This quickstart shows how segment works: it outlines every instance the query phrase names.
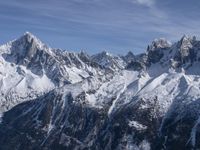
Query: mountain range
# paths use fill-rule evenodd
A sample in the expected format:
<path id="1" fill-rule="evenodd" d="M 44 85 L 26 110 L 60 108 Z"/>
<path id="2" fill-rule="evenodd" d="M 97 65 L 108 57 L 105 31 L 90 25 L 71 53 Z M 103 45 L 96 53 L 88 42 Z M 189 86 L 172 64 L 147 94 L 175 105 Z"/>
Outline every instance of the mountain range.
<path id="1" fill-rule="evenodd" d="M 178 42 L 172 43 L 163 38 L 154 40 L 151 44 L 147 46 L 147 50 L 143 53 L 136 55 L 130 52 L 124 55 L 114 55 L 104 51 L 94 55 L 90 55 L 83 51 L 77 53 L 64 50 L 51 48 L 42 42 L 31 33 L 26 32 L 23 36 L 4 45 L 0 46 L 0 139 L 0 150 L 113 150 L 189 150 L 200 149 L 200 42 L 194 37 L 183 36 Z"/>

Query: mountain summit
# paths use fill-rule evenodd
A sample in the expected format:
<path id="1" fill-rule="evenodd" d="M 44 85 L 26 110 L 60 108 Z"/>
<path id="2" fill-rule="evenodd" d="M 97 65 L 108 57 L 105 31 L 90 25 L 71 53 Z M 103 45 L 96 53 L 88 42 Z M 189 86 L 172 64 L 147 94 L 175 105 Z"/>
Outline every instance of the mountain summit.
<path id="1" fill-rule="evenodd" d="M 124 56 L 111 54 L 107 52 L 98 53 L 92 56 L 84 52 L 75 53 L 63 50 L 50 48 L 41 42 L 40 40 L 30 33 L 25 33 L 22 37 L 7 44 L 0 46 L 0 126 L 0 149 L 13 150 L 36 150 L 34 149 L 44 150 L 48 149 L 52 150 L 73 149 L 88 150 L 92 149 L 99 150 L 121 150 L 125 149 L 132 150 L 189 150 L 200 149 L 200 136 L 199 132 L 200 126 L 200 67 L 200 42 L 194 37 L 183 36 L 178 42 L 172 43 L 162 38 L 154 40 L 148 47 L 144 54 L 134 55 L 131 51 Z"/>

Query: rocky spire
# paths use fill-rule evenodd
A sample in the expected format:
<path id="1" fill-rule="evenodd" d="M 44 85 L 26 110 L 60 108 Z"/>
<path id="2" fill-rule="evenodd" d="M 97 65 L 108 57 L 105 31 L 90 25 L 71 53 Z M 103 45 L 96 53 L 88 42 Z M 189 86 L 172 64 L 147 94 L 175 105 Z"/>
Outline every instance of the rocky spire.
<path id="1" fill-rule="evenodd" d="M 149 45 L 147 51 L 152 51 L 158 49 L 163 49 L 171 47 L 172 43 L 171 45 L 171 42 L 168 41 L 164 38 L 159 38 L 161 39 L 156 39 L 151 43 L 153 44 Z"/>

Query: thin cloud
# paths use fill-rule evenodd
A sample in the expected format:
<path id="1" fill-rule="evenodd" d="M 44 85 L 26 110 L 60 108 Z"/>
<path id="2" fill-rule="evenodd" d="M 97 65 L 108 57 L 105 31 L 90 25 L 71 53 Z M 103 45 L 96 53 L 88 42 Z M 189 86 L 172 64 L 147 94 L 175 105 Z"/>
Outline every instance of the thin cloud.
<path id="1" fill-rule="evenodd" d="M 147 7 L 150 14 L 154 16 L 155 17 L 162 18 L 166 18 L 168 17 L 167 13 L 162 10 L 159 8 L 157 8 L 157 3 L 156 5 L 157 1 L 155 0 L 133 0 L 132 2 L 135 4 Z"/>
<path id="2" fill-rule="evenodd" d="M 135 3 L 149 7 L 153 7 L 155 4 L 155 0 L 133 0 L 134 4 Z"/>
<path id="3" fill-rule="evenodd" d="M 69 1 L 61 0 L 58 2 L 55 0 L 49 0 L 48 3 L 42 1 L 39 3 L 23 0 L 9 0 L 0 2 L 0 20 L 2 20 L 0 25 L 2 38 L 4 40 L 7 35 L 15 36 L 22 32 L 28 30 L 38 35 L 48 43 L 53 43 L 52 47 L 58 47 L 74 49 L 83 48 L 90 49 L 94 51 L 102 49 L 110 49 L 111 52 L 120 53 L 124 47 L 124 51 L 133 49 L 137 53 L 145 50 L 148 43 L 154 38 L 165 37 L 173 40 L 178 39 L 184 34 L 191 34 L 195 33 L 199 35 L 198 29 L 200 25 L 200 21 L 198 21 L 199 16 L 199 10 L 200 2 L 196 1 L 194 9 L 192 6 L 188 7 L 188 1 L 184 0 L 178 5 L 175 5 L 173 0 L 166 1 L 156 0 L 67 0 Z M 186 9 L 188 14 L 182 15 L 183 10 L 185 12 Z M 34 0 L 38 2 L 40 0 Z M 184 4 L 185 8 L 182 5 Z"/>

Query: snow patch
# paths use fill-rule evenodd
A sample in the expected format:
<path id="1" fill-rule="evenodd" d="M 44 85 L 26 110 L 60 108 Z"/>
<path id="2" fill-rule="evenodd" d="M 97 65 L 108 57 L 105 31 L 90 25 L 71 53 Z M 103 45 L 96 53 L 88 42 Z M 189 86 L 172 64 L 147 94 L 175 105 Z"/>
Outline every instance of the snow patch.
<path id="1" fill-rule="evenodd" d="M 131 127 L 133 127 L 138 130 L 146 130 L 147 128 L 147 126 L 143 125 L 136 121 L 129 121 L 128 125 Z"/>

